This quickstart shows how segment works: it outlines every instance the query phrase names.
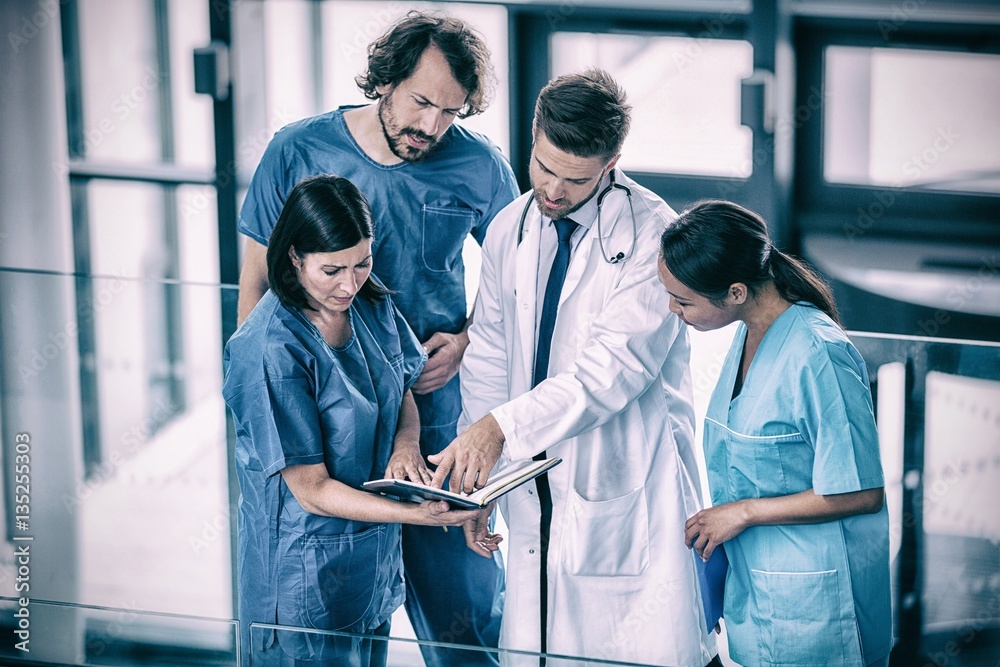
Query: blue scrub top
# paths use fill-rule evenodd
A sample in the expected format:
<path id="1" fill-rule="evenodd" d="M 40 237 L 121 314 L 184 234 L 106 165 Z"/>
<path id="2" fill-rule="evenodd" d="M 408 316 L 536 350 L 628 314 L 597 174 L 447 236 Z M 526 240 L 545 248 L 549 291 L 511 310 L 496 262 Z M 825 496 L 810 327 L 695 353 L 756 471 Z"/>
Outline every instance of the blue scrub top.
<path id="1" fill-rule="evenodd" d="M 868 376 L 864 361 L 841 328 L 811 304 L 799 302 L 779 316 L 766 333 L 752 361 L 739 395 L 732 398 L 747 331 L 741 322 L 707 410 L 704 446 L 713 506 L 752 498 L 785 496 L 811 489 L 821 495 L 846 493 L 884 486 Z M 891 647 L 891 620 L 887 509 L 814 525 L 756 526 L 724 544 L 731 567 L 726 584 L 724 614 L 732 658 L 744 666 L 868 665 L 885 658 Z"/>
<path id="2" fill-rule="evenodd" d="M 462 249 L 469 233 L 481 244 L 493 216 L 519 195 L 516 180 L 505 156 L 484 136 L 454 124 L 444 133 L 434 151 L 420 162 L 403 162 L 389 166 L 379 164 L 366 155 L 348 131 L 343 115 L 345 110 L 357 107 L 345 106 L 334 111 L 292 123 L 275 134 L 256 169 L 240 213 L 239 231 L 266 246 L 287 196 L 296 183 L 307 176 L 329 173 L 350 179 L 368 199 L 376 222 L 373 264 L 388 288 L 395 291 L 394 301 L 421 342 L 436 332 L 457 333 L 464 327 L 468 315 Z M 424 455 L 440 452 L 454 437 L 461 408 L 458 376 L 434 394 L 414 396 L 421 416 L 422 448 Z"/>
<path id="3" fill-rule="evenodd" d="M 324 463 L 331 478 L 355 488 L 383 476 L 392 451 L 402 396 L 422 369 L 427 356 L 390 299 L 374 304 L 359 298 L 350 307 L 352 337 L 343 348 L 332 348 L 301 311 L 287 307 L 269 290 L 225 346 L 223 395 L 232 412 L 236 428 L 236 468 L 241 490 L 238 515 L 238 547 L 239 617 L 242 625 L 258 622 L 331 630 L 369 632 L 387 620 L 404 599 L 399 525 L 370 523 L 313 515 L 300 506 L 279 474 L 286 466 Z M 336 659 L 335 650 L 316 635 L 279 633 L 278 642 L 288 655 L 300 659 Z M 272 646 L 276 634 L 257 631 L 264 643 L 255 650 Z"/>

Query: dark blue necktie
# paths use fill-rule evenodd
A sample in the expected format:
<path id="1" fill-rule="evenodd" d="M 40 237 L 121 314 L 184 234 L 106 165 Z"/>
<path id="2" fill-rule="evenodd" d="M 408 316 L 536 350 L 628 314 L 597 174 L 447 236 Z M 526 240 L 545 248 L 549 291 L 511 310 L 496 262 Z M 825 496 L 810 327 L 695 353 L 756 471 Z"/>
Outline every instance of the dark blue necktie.
<path id="1" fill-rule="evenodd" d="M 551 343 L 561 293 L 570 259 L 570 239 L 578 225 L 572 219 L 553 220 L 558 236 L 558 246 L 547 281 L 538 333 L 532 387 L 536 386 L 547 377 Z"/>
<path id="2" fill-rule="evenodd" d="M 532 387 L 536 386 L 547 378 L 551 343 L 560 298 L 569 262 L 571 252 L 570 239 L 578 224 L 569 219 L 553 220 L 558 236 L 558 246 L 547 281 L 538 333 Z M 548 484 L 547 475 L 543 474 L 535 478 L 540 507 L 540 651 L 544 654 L 547 650 L 547 609 L 548 605 L 547 576 L 547 560 L 551 526 L 552 512 L 551 490 Z M 546 456 L 545 451 L 533 456 L 534 460 L 543 460 Z M 540 658 L 540 667 L 544 667 L 546 659 Z"/>

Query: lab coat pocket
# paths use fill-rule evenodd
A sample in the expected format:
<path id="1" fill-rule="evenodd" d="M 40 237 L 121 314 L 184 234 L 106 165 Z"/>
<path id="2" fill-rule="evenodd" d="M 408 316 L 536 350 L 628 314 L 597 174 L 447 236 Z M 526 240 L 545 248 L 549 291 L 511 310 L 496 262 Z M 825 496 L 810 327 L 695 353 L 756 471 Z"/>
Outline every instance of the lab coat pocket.
<path id="1" fill-rule="evenodd" d="M 842 609 L 837 570 L 806 572 L 771 572 L 751 569 L 751 581 L 758 604 L 750 607 L 751 620 L 761 631 L 761 663 L 767 665 L 804 667 L 814 665 L 853 665 L 859 656 L 849 657 L 845 646 L 843 630 L 846 620 Z"/>
<path id="2" fill-rule="evenodd" d="M 571 488 L 566 513 L 566 523 L 563 531 L 564 539 L 563 559 L 566 570 L 570 575 L 611 577 L 618 576 L 634 576 L 642 574 L 649 565 L 649 537 L 648 514 L 644 486 L 625 495 L 612 499 L 597 501 L 588 501 Z"/>
<path id="3" fill-rule="evenodd" d="M 421 241 L 421 253 L 425 267 L 431 272 L 450 272 L 460 259 L 465 239 L 471 230 L 475 220 L 474 212 L 470 209 L 453 206 L 448 207 L 424 205 L 423 210 Z"/>

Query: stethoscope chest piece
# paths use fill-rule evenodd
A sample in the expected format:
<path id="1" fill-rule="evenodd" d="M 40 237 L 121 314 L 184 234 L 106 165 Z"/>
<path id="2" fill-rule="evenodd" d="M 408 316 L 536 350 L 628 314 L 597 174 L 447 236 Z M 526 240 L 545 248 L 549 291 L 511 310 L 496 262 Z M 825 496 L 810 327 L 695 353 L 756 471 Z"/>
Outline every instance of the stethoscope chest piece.
<path id="1" fill-rule="evenodd" d="M 637 241 L 637 225 L 634 212 L 631 189 L 624 185 L 617 183 L 613 169 L 610 173 L 610 184 L 598 195 L 597 208 L 597 225 L 598 241 L 602 255 L 606 262 L 613 265 L 622 262 L 628 261 L 634 253 Z M 631 246 L 628 253 L 619 252 L 613 256 L 608 255 L 604 245 L 602 230 L 602 207 L 604 198 L 615 189 L 622 190 L 626 194 L 632 225 L 633 236 Z"/>

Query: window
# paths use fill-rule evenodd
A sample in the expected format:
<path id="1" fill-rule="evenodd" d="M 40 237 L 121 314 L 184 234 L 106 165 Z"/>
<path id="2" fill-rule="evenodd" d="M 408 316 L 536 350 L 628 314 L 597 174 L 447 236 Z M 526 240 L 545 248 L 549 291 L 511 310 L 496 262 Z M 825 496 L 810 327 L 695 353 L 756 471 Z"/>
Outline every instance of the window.
<path id="1" fill-rule="evenodd" d="M 298 0 L 293 2 L 265 3 L 263 7 L 266 21 L 266 89 L 268 132 L 272 133 L 289 122 L 345 106 L 371 103 L 356 86 L 355 77 L 366 70 L 368 45 L 388 30 L 409 9 L 396 2 L 357 0 L 332 0 L 318 4 L 310 1 Z M 490 49 L 497 77 L 493 101 L 485 113 L 457 122 L 469 129 L 484 133 L 509 156 L 507 13 L 503 6 L 482 4 L 435 3 L 422 5 L 419 10 L 440 12 L 464 20 L 480 32 Z"/>
<path id="2" fill-rule="evenodd" d="M 62 4 L 70 158 L 64 166 L 71 183 L 75 275 L 23 276 L 24 289 L 43 284 L 74 292 L 75 316 L 53 332 L 52 353 L 79 350 L 79 405 L 66 405 L 61 413 L 79 417 L 82 446 L 87 475 L 58 501 L 79 525 L 79 587 L 53 596 L 70 602 L 229 618 L 232 614 L 225 406 L 221 397 L 221 315 L 227 292 L 218 286 L 220 261 L 216 192 L 211 170 L 215 162 L 212 99 L 194 92 L 192 50 L 209 42 L 209 8 L 204 0 L 82 0 Z M 230 642 L 230 629 L 188 638 L 188 646 Z M 46 341 L 51 332 L 40 329 L 35 339 Z"/>
<path id="3" fill-rule="evenodd" d="M 996 111 L 1000 104 L 1000 55 L 909 49 L 830 46 L 825 49 L 824 68 L 826 117 L 823 132 L 823 175 L 826 182 L 989 193 L 1000 193 L 1000 115 Z"/>
<path id="4" fill-rule="evenodd" d="M 740 124 L 740 81 L 753 73 L 752 48 L 747 41 L 688 37 L 558 32 L 551 36 L 551 75 L 556 76 L 593 67 L 605 68 L 625 89 L 633 109 L 633 125 L 623 150 L 620 166 L 627 171 L 747 178 L 752 172 L 752 132 Z"/>
<path id="5" fill-rule="evenodd" d="M 795 100 L 798 108 L 819 111 L 796 116 L 794 157 L 793 216 L 804 235 L 820 232 L 842 236 L 846 242 L 891 238 L 921 239 L 924 254 L 930 252 L 928 243 L 996 243 L 996 196 L 1000 191 L 1000 118 L 994 111 L 1000 100 L 1000 40 L 993 25 L 970 21 L 932 24 L 913 20 L 891 32 L 878 20 L 834 20 L 808 18 L 798 21 L 793 29 L 796 76 Z"/>
<path id="6" fill-rule="evenodd" d="M 187 167 L 210 168 L 213 163 L 211 125 L 212 121 L 211 100 L 194 93 L 191 53 L 194 48 L 208 41 L 207 17 L 201 0 L 183 0 L 171 3 L 165 9 L 150 2 L 115 1 L 99 3 L 92 0 L 79 2 L 79 23 L 81 90 L 82 157 L 95 161 L 144 165 L 158 162 L 182 164 Z"/>

